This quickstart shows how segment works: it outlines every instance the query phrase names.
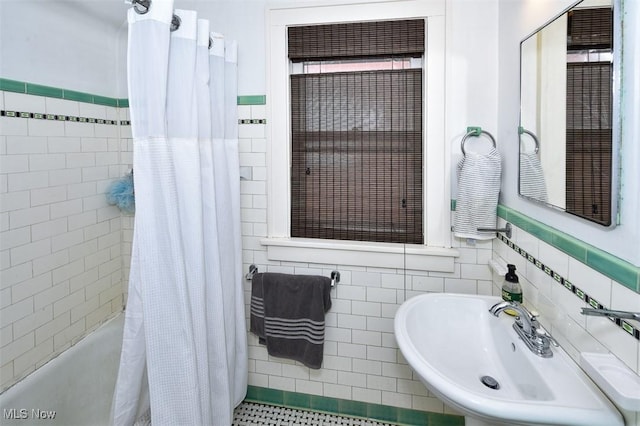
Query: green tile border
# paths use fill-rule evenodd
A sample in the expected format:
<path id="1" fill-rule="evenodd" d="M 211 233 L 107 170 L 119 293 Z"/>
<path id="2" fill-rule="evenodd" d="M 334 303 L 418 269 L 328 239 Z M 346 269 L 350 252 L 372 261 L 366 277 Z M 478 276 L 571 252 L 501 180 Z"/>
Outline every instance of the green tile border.
<path id="1" fill-rule="evenodd" d="M 129 100 L 125 98 L 114 98 L 70 90 L 3 78 L 0 78 L 0 90 L 10 92 L 28 94 L 68 100 L 89 103 L 114 107 L 129 107 Z M 237 97 L 237 105 L 266 105 L 266 95 L 245 95 Z"/>
<path id="2" fill-rule="evenodd" d="M 498 216 L 529 233 L 548 244 L 556 248 L 633 291 L 640 293 L 640 268 L 611 254 L 540 222 L 506 206 L 498 205 Z"/>
<path id="3" fill-rule="evenodd" d="M 26 83 L 26 93 L 31 95 L 44 96 L 54 98 L 63 98 L 63 89 L 35 84 Z"/>
<path id="4" fill-rule="evenodd" d="M 272 389 L 249 385 L 245 401 L 284 406 L 292 408 L 307 409 L 345 416 L 367 418 L 379 421 L 409 426 L 464 426 L 464 418 L 456 415 L 428 412 L 349 400 Z"/>
<path id="5" fill-rule="evenodd" d="M 237 105 L 265 105 L 266 103 L 266 95 L 245 95 L 243 96 L 238 96 L 237 99 Z"/>

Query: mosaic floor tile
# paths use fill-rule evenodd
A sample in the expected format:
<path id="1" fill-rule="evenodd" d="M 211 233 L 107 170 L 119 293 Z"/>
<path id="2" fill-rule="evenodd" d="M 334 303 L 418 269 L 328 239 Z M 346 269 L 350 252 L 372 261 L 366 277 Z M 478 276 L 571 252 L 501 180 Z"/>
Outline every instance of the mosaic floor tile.
<path id="1" fill-rule="evenodd" d="M 385 426 L 392 426 L 372 420 L 344 417 L 331 414 L 298 409 L 261 404 L 257 403 L 244 402 L 236 408 L 233 426 L 317 426 Z"/>
<path id="2" fill-rule="evenodd" d="M 379 422 L 372 420 L 346 417 L 330 414 L 306 410 L 289 408 L 249 402 L 242 402 L 235 410 L 232 426 L 393 426 L 389 424 Z M 150 412 L 148 412 L 137 420 L 134 426 L 151 426 L 151 421 Z"/>

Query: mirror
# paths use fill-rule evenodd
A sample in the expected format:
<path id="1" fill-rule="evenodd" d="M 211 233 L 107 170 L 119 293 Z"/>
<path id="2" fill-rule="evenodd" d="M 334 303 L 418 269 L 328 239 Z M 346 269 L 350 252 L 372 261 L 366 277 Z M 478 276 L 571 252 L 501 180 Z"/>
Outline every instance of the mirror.
<path id="1" fill-rule="evenodd" d="M 521 71 L 520 76 L 521 89 L 519 191 L 522 196 L 605 226 L 615 226 L 617 191 L 617 158 L 614 154 L 614 55 L 613 6 L 611 0 L 585 0 L 579 2 L 520 42 Z"/>

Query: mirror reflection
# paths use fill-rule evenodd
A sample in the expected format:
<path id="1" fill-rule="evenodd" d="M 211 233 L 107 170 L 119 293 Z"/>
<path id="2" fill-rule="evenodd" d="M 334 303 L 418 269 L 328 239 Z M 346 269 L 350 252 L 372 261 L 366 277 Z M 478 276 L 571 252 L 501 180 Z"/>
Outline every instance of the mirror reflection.
<path id="1" fill-rule="evenodd" d="M 606 226 L 612 225 L 613 169 L 612 159 L 613 87 L 613 11 L 611 0 L 589 1 L 585 0 L 565 12 L 521 42 L 521 92 L 519 193 L 523 196 L 562 209 L 567 212 Z"/>

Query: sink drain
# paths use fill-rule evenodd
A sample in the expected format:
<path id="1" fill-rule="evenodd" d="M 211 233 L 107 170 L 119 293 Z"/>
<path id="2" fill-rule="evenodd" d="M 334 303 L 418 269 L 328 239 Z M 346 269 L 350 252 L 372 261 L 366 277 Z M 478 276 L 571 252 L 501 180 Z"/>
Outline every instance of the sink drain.
<path id="1" fill-rule="evenodd" d="M 483 384 L 488 387 L 496 390 L 500 388 L 499 382 L 492 377 L 490 376 L 482 376 L 480 379 Z"/>

